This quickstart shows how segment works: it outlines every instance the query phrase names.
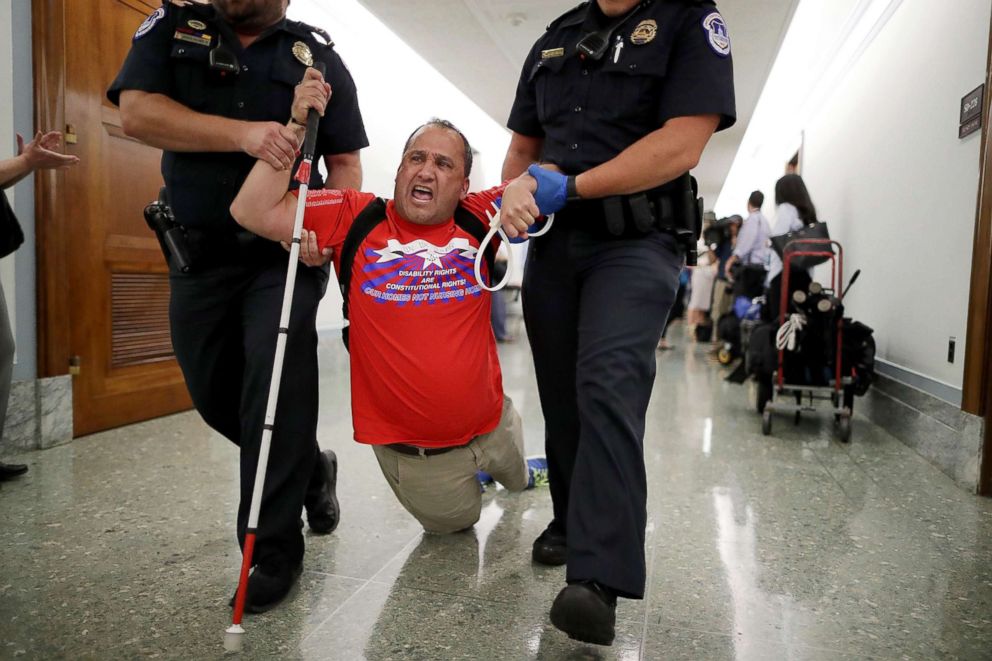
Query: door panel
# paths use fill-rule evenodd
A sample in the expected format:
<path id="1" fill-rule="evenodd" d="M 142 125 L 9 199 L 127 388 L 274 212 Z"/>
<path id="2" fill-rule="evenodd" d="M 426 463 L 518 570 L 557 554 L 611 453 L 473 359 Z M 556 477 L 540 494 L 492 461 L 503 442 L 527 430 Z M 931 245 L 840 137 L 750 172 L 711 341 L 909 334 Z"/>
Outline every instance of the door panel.
<path id="1" fill-rule="evenodd" d="M 42 324 L 68 323 L 64 349 L 56 339 L 42 346 L 48 358 L 38 362 L 51 373 L 61 373 L 58 355 L 78 358 L 79 372 L 74 378 L 74 431 L 77 436 L 190 408 L 191 404 L 182 376 L 172 353 L 169 334 L 167 268 L 154 236 L 143 221 L 143 208 L 156 198 L 162 182 L 159 170 L 160 151 L 124 136 L 118 109 L 107 101 L 104 93 L 124 60 L 137 26 L 159 5 L 136 0 L 42 0 L 36 14 L 49 14 L 45 30 L 61 30 L 66 56 L 59 62 L 49 46 L 38 87 L 49 90 L 38 92 L 50 100 L 61 96 L 55 91 L 61 83 L 64 103 L 43 105 L 40 114 L 63 115 L 65 127 L 72 127 L 77 140 L 66 149 L 80 157 L 81 165 L 48 184 L 58 191 L 46 197 L 61 221 L 39 217 L 39 223 L 51 224 L 46 241 L 62 242 L 61 250 L 51 246 L 49 258 L 41 260 L 41 279 L 55 279 L 64 289 L 64 310 L 51 310 L 58 297 L 42 306 Z M 54 266 L 55 254 L 64 256 L 64 268 Z M 51 285 L 38 289 L 51 292 Z"/>

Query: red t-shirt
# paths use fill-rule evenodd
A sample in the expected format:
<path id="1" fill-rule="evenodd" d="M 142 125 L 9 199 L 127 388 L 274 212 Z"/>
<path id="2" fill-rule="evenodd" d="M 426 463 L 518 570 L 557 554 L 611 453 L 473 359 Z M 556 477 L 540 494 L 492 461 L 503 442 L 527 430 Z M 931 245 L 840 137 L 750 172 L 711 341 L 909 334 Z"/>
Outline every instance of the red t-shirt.
<path id="1" fill-rule="evenodd" d="M 458 446 L 495 428 L 501 416 L 503 395 L 501 373 L 490 318 L 490 296 L 474 279 L 474 261 L 479 242 L 451 221 L 431 226 L 416 225 L 399 217 L 391 199 L 386 208 L 387 218 L 374 228 L 358 249 L 352 268 L 349 298 L 352 410 L 356 441 L 371 444 L 407 443 L 425 447 Z M 308 196 L 304 227 L 317 233 L 319 248 L 332 247 L 335 269 L 340 270 L 340 250 L 353 221 L 376 196 L 351 190 L 314 190 Z M 502 193 L 503 186 L 469 196 L 460 204 L 486 224 L 485 212 Z"/>

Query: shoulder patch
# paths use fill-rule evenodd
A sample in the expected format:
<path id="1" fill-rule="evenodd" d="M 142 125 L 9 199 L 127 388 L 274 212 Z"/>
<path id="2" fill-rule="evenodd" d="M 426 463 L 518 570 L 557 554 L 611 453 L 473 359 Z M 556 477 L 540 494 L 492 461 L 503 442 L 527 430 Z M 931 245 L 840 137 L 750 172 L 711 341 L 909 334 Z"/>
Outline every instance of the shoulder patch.
<path id="1" fill-rule="evenodd" d="M 289 30 L 300 36 L 313 39 L 316 44 L 330 48 L 334 48 L 334 43 L 329 34 L 324 30 L 318 27 L 299 21 L 287 21 L 286 24 Z"/>
<path id="2" fill-rule="evenodd" d="M 318 27 L 312 26 L 307 26 L 312 33 L 320 37 L 323 41 L 326 47 L 333 48 L 335 44 L 329 34 L 324 30 Z"/>
<path id="3" fill-rule="evenodd" d="M 727 25 L 719 12 L 715 11 L 708 14 L 702 21 L 702 26 L 707 34 L 708 43 L 713 51 L 718 55 L 722 57 L 728 57 L 731 52 L 731 42 Z"/>
<path id="4" fill-rule="evenodd" d="M 138 28 L 133 37 L 133 42 L 138 40 L 150 32 L 155 26 L 165 15 L 165 7 L 160 7 L 150 14 Z"/>

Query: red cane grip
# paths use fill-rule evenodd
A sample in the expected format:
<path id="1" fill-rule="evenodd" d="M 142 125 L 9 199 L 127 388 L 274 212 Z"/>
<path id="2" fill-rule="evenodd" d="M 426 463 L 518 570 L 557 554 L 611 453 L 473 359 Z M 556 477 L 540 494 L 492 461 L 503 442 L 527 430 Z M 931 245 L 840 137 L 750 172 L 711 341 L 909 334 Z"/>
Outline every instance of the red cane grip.
<path id="1" fill-rule="evenodd" d="M 311 108 L 308 113 L 307 122 L 306 135 L 302 152 L 305 161 L 313 159 L 316 144 L 317 134 L 317 130 L 320 119 L 320 115 L 316 109 Z M 325 74 L 325 64 L 321 61 L 316 61 L 313 66 L 323 77 Z"/>
<path id="2" fill-rule="evenodd" d="M 255 541 L 255 532 L 247 532 L 243 552 L 243 559 L 235 601 L 232 624 L 236 625 L 240 625 L 242 620 L 246 598 L 248 576 L 251 566 L 253 554 L 253 549 Z"/>
<path id="3" fill-rule="evenodd" d="M 301 184 L 309 184 L 311 173 L 311 160 L 307 159 L 302 161 L 298 169 L 295 179 Z"/>

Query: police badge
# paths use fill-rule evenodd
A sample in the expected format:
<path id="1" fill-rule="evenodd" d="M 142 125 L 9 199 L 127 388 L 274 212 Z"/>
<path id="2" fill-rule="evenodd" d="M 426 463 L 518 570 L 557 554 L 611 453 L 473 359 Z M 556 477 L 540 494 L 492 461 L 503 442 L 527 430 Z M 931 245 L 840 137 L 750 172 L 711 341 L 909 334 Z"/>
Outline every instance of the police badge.
<path id="1" fill-rule="evenodd" d="M 654 40 L 657 34 L 658 26 L 656 21 L 652 19 L 648 19 L 640 22 L 635 28 L 630 37 L 631 43 L 635 45 L 643 45 L 649 43 Z"/>
<path id="2" fill-rule="evenodd" d="M 305 43 L 298 41 L 293 44 L 292 52 L 298 61 L 308 67 L 313 66 L 314 61 L 312 53 L 309 47 Z"/>

